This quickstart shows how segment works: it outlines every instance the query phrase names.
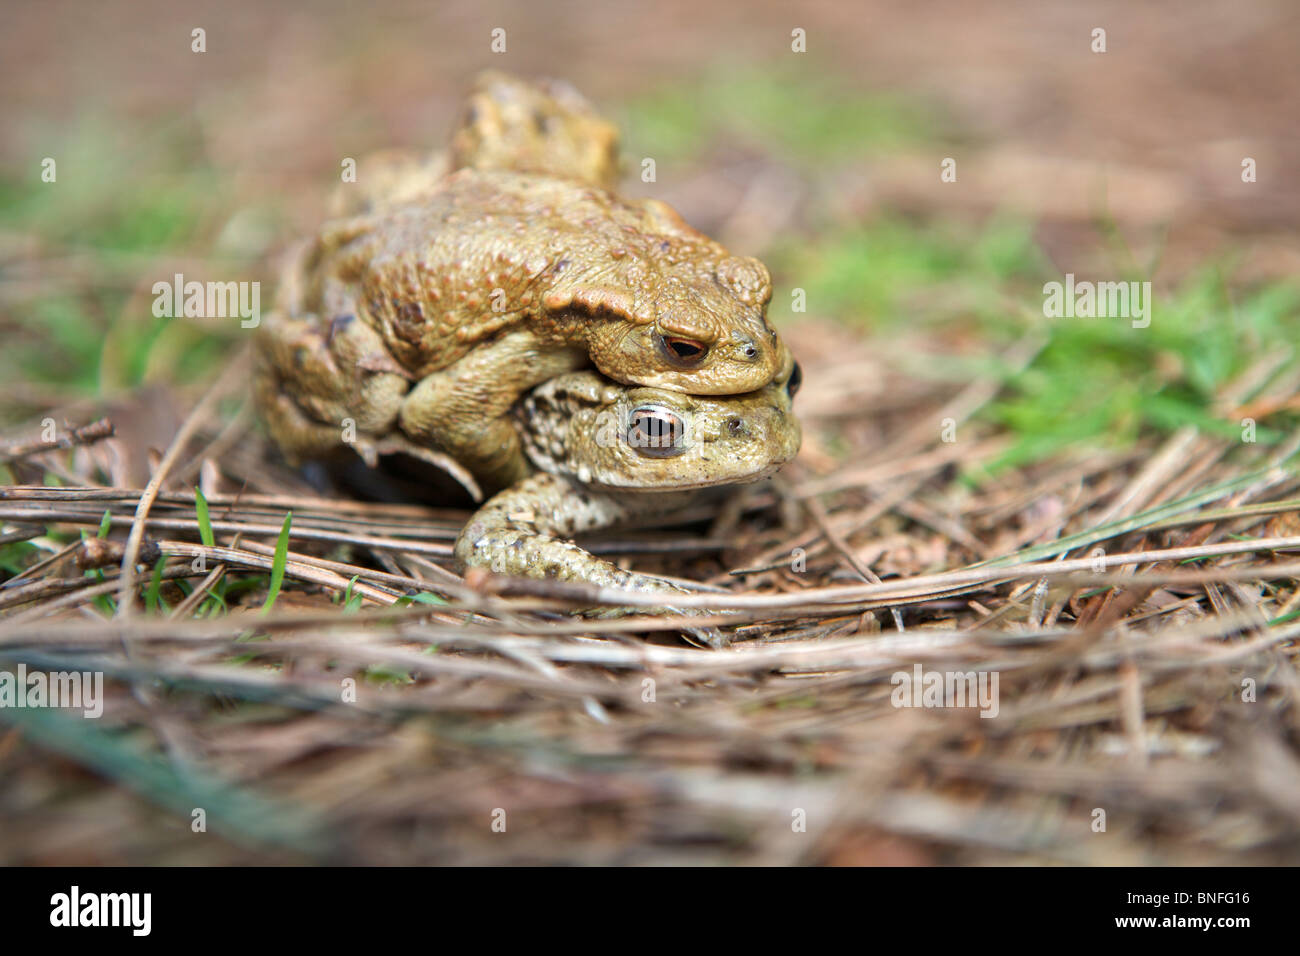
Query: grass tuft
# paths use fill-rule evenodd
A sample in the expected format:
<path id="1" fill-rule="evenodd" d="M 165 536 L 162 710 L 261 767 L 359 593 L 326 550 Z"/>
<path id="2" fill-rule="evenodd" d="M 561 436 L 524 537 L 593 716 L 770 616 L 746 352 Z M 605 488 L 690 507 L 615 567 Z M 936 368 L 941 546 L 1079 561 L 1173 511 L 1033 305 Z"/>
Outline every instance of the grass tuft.
<path id="1" fill-rule="evenodd" d="M 284 580 L 287 561 L 289 538 L 292 516 L 292 511 L 288 511 L 285 515 L 280 533 L 278 537 L 272 564 L 272 568 L 267 597 L 261 612 L 264 616 L 271 611 L 280 592 Z"/>

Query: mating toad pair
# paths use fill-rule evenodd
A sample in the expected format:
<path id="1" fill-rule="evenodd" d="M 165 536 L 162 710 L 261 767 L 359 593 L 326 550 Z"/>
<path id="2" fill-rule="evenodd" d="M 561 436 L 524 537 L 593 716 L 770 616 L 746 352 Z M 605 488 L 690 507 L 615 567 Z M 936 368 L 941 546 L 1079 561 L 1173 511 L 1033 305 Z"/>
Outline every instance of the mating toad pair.
<path id="1" fill-rule="evenodd" d="M 340 186 L 333 220 L 306 246 L 285 277 L 277 307 L 258 332 L 254 395 L 273 438 L 291 459 L 326 457 L 349 447 L 373 465 L 379 453 L 395 450 L 459 464 L 491 498 L 472 518 L 455 545 L 458 563 L 507 573 L 667 594 L 682 590 L 663 580 L 622 570 L 567 541 L 573 534 L 679 508 L 695 489 L 763 478 L 795 455 L 801 434 L 790 409 L 800 370 L 764 315 L 772 291 L 768 271 L 757 259 L 734 256 L 656 200 L 623 200 L 610 191 L 618 175 L 617 133 L 571 87 L 488 74 L 481 77 L 448 154 L 426 159 L 393 153 L 361 168 L 362 182 Z"/>

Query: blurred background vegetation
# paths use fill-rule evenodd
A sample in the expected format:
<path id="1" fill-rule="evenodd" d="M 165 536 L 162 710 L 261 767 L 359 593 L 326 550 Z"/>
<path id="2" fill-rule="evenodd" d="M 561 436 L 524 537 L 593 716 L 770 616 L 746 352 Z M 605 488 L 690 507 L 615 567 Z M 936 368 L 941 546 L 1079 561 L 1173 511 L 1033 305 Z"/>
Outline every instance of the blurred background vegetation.
<path id="1" fill-rule="evenodd" d="M 17 10 L 0 46 L 6 101 L 0 192 L 0 417 L 11 427 L 75 400 L 106 400 L 143 385 L 183 390 L 206 380 L 245 333 L 233 321 L 154 318 L 148 289 L 159 279 L 263 280 L 269 304 L 279 253 L 318 222 L 341 158 L 393 146 L 440 148 L 473 72 L 488 67 L 568 78 L 619 121 L 625 133 L 629 193 L 667 198 L 695 225 L 770 263 L 778 285 L 771 316 L 785 330 L 813 317 L 872 340 L 916 375 L 1003 378 L 1007 387 L 981 415 L 1013 432 L 1003 465 L 1028 462 L 1078 442 L 1112 444 L 1187 424 L 1224 432 L 1239 428 L 1214 407 L 1219 389 L 1253 363 L 1298 341 L 1297 284 L 1295 125 L 1274 123 L 1277 92 L 1297 78 L 1294 51 L 1278 40 L 1297 24 L 1288 4 L 1260 2 L 1225 11 L 1213 3 L 1090 6 L 1012 2 L 993 9 L 941 2 L 920 18 L 893 4 L 806 7 L 795 16 L 772 4 L 735 6 L 743 27 L 725 30 L 726 14 L 673 3 L 653 13 L 633 5 L 565 6 L 543 15 L 524 6 L 395 3 L 364 13 L 341 3 L 268 9 L 259 4 L 139 4 L 109 13 L 89 3 L 53 3 Z M 1126 321 L 1042 318 L 1042 285 L 1070 271 L 1082 278 L 1152 280 L 1157 294 L 1151 328 L 1134 330 Z M 1010 370 L 1000 358 L 1027 334 L 1043 340 L 1029 367 Z M 507 54 L 487 50 L 492 27 L 507 29 Z M 1241 157 L 1259 162 L 1259 182 L 1240 182 Z M 1092 27 L 1108 29 L 1108 52 L 1090 51 Z M 1273 441 L 1290 420 L 1283 411 L 1258 436 Z M 957 183 L 940 183 L 939 162 L 957 160 Z M 807 53 L 790 52 L 792 29 L 807 30 Z M 40 181 L 43 158 L 57 160 L 57 183 Z M 655 159 L 656 182 L 638 180 L 643 157 Z M 206 53 L 191 52 L 192 28 L 206 29 Z M 807 313 L 791 311 L 793 289 L 806 292 Z M 1175 5 L 1182 31 L 1165 29 Z M 887 348 L 903 332 L 908 348 Z"/>

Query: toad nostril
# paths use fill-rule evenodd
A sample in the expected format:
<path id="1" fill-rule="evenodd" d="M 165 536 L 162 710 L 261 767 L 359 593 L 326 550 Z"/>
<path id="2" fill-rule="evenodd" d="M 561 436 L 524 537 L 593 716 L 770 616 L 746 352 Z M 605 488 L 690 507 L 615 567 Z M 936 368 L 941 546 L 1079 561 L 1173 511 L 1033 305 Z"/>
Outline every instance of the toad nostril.
<path id="1" fill-rule="evenodd" d="M 757 347 L 752 344 L 749 344 L 743 350 L 743 355 L 747 358 L 753 359 L 757 357 L 759 353 Z"/>

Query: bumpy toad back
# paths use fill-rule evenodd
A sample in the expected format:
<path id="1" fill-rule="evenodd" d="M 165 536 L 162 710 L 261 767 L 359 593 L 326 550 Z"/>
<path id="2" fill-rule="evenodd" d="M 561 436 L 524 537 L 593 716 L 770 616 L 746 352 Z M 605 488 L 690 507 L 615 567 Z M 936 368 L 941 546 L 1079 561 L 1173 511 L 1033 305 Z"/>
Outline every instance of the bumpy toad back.
<path id="1" fill-rule="evenodd" d="M 495 71 L 480 73 L 451 142 L 450 169 L 466 168 L 512 170 L 582 180 L 610 190 L 616 186 L 619 173 L 619 148 L 617 128 L 598 114 L 589 102 L 571 85 L 563 81 L 548 79 L 529 81 Z"/>
<path id="2" fill-rule="evenodd" d="M 563 81 L 546 78 L 530 80 L 495 71 L 479 73 L 451 137 L 451 150 L 428 153 L 398 148 L 371 153 L 361 159 L 356 181 L 338 184 L 329 199 L 330 216 L 338 218 L 374 213 L 416 199 L 435 190 L 448 173 L 462 168 L 524 171 L 582 181 L 613 191 L 620 175 L 619 133 L 616 126 L 601 116 L 575 88 Z"/>
<path id="3" fill-rule="evenodd" d="M 356 314 L 380 333 L 394 358 L 416 378 L 447 367 L 477 345 L 513 328 L 530 333 L 539 348 L 581 347 L 602 372 L 618 381 L 701 394 L 737 394 L 764 387 L 777 371 L 777 341 L 763 314 L 772 291 L 767 269 L 756 259 L 736 256 L 684 223 L 667 205 L 653 200 L 629 201 L 575 182 L 525 174 L 464 170 L 449 177 L 435 194 L 390 211 L 316 265 L 314 293 L 302 305 L 316 314 Z"/>

